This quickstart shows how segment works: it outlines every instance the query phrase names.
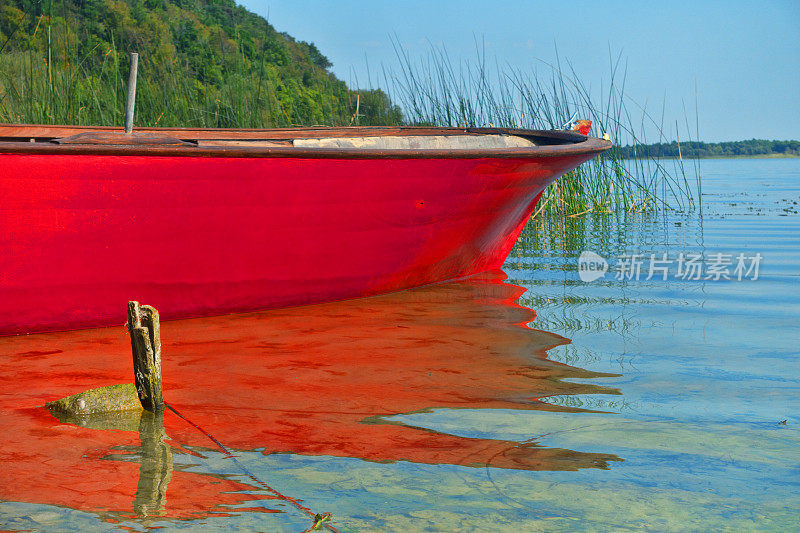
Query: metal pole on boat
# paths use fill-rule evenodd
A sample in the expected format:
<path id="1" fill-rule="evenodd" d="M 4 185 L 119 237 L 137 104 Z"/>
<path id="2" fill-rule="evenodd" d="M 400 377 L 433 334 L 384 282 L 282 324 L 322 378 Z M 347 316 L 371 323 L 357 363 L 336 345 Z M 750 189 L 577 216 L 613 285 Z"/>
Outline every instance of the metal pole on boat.
<path id="1" fill-rule="evenodd" d="M 138 65 L 138 53 L 131 53 L 130 58 L 130 69 L 127 95 L 125 119 L 124 130 L 127 135 L 132 133 L 134 113 L 136 88 Z"/>

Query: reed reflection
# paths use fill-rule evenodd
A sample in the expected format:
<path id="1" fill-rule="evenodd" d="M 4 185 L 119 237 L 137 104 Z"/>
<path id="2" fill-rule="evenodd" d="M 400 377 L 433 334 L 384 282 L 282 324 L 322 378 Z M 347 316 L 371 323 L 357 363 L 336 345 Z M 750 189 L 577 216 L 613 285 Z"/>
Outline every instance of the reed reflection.
<path id="1" fill-rule="evenodd" d="M 570 340 L 526 326 L 536 313 L 515 303 L 525 289 L 504 283 L 501 272 L 486 276 L 377 297 L 305 307 L 163 323 L 162 328 L 165 399 L 192 423 L 168 413 L 165 419 L 142 417 L 134 427 L 84 426 L 68 421 L 71 431 L 48 413 L 24 408 L 93 387 L 130 380 L 128 345 L 123 328 L 72 332 L 0 339 L 0 346 L 9 356 L 0 359 L 0 375 L 24 368 L 10 384 L 13 390 L 0 399 L 6 445 L 0 447 L 0 460 L 10 465 L 12 478 L 33 480 L 31 485 L 0 483 L 0 499 L 43 503 L 139 516 L 198 517 L 234 511 L 229 508 L 257 498 L 251 493 L 259 487 L 213 474 L 183 471 L 186 453 L 202 454 L 217 450 L 211 436 L 230 450 L 357 458 L 377 462 L 403 461 L 530 470 L 570 470 L 605 467 L 616 455 L 543 447 L 533 442 L 464 437 L 406 425 L 388 419 L 393 415 L 443 408 L 483 410 L 488 418 L 495 409 L 579 411 L 574 408 L 549 405 L 539 399 L 554 395 L 617 393 L 601 386 L 564 380 L 602 375 L 547 359 L 547 351 Z M 13 447 L 26 450 L 25 456 L 11 454 Z"/>

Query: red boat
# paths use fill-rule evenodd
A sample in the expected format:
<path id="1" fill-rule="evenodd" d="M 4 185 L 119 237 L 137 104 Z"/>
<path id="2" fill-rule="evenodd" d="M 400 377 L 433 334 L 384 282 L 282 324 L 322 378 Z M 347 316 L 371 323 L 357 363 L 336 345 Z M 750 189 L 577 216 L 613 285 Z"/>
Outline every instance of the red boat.
<path id="1" fill-rule="evenodd" d="M 141 129 L 130 135 L 117 128 L 2 125 L 0 135 L 0 335 L 100 326 L 124 322 L 126 301 L 136 299 L 156 306 L 164 318 L 204 316 L 261 308 L 273 308 L 373 295 L 457 278 L 500 267 L 531 214 L 543 189 L 559 176 L 610 147 L 610 142 L 565 131 L 432 128 L 320 128 L 264 130 Z"/>

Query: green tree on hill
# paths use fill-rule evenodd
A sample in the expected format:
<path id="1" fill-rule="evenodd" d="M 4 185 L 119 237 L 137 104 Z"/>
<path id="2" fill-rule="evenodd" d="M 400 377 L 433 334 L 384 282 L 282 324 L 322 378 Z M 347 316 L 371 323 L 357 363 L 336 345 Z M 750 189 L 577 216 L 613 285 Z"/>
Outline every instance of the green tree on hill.
<path id="1" fill-rule="evenodd" d="M 357 120 L 364 125 L 397 124 L 401 119 L 400 112 L 381 91 L 352 91 L 328 70 L 332 64 L 313 43 L 302 42 L 278 31 L 264 19 L 229 0 L 4 0 L 0 13 L 0 122 L 95 124 L 121 124 L 130 51 L 141 54 L 137 101 L 137 124 L 154 126 L 267 127 L 316 124 L 345 125 Z M 361 107 L 357 118 L 355 107 L 358 99 Z"/>

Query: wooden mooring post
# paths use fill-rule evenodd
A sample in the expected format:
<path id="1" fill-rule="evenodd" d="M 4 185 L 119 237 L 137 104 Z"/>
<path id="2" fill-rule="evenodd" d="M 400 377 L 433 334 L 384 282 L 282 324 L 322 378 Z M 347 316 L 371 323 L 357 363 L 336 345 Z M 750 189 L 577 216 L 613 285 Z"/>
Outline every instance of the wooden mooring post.
<path id="1" fill-rule="evenodd" d="M 161 412 L 164 408 L 161 369 L 161 348 L 159 315 L 157 310 L 151 306 L 141 305 L 136 301 L 129 301 L 128 306 L 128 318 L 127 325 L 131 340 L 134 370 L 135 384 L 138 396 L 144 409 L 153 412 Z"/>

